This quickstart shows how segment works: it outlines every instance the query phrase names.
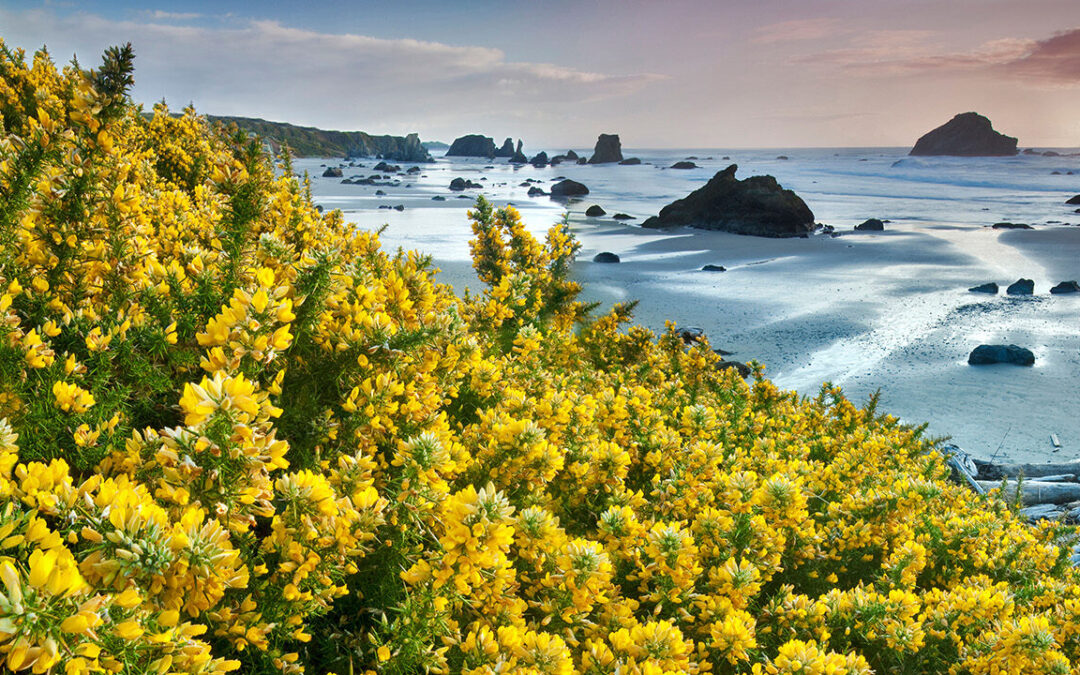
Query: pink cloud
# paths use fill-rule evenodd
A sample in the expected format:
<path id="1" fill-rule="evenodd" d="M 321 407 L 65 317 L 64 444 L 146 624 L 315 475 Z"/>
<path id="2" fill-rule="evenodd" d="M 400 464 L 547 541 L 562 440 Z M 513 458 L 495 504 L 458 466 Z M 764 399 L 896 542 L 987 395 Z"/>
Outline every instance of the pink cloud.
<path id="1" fill-rule="evenodd" d="M 1018 75 L 1058 84 L 1080 84 L 1080 29 L 1073 29 L 1033 44 L 1027 54 L 1006 64 L 1006 70 Z"/>
<path id="2" fill-rule="evenodd" d="M 755 32 L 752 42 L 764 44 L 803 40 L 815 40 L 851 31 L 840 20 L 829 18 L 813 18 L 815 19 L 794 20 L 775 23 L 760 27 Z"/>

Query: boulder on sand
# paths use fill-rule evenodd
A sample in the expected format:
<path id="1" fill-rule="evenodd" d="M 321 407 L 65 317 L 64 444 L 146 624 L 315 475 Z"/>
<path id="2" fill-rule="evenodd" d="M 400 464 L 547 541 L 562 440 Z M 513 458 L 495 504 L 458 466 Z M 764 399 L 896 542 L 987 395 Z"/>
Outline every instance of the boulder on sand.
<path id="1" fill-rule="evenodd" d="M 1006 288 L 1006 293 L 1010 295 L 1032 295 L 1034 291 L 1034 280 L 1021 278 Z"/>
<path id="2" fill-rule="evenodd" d="M 1050 289 L 1050 294 L 1059 294 L 1080 293 L 1080 285 L 1077 281 L 1073 280 L 1071 281 L 1063 281 L 1056 285 Z"/>
<path id="3" fill-rule="evenodd" d="M 1033 353 L 1028 349 L 1011 344 L 1009 345 L 980 345 L 973 350 L 969 356 L 968 363 L 972 365 L 986 365 L 1002 363 L 1029 366 L 1033 365 L 1035 360 Z"/>
<path id="4" fill-rule="evenodd" d="M 610 252 L 600 252 L 593 257 L 593 262 L 600 263 L 619 263 L 620 259 L 618 255 Z"/>
<path id="5" fill-rule="evenodd" d="M 461 191 L 467 189 L 477 189 L 482 188 L 482 185 L 466 179 L 459 177 L 452 180 L 448 188 L 453 191 Z"/>
<path id="6" fill-rule="evenodd" d="M 700 168 L 692 161 L 684 161 L 686 160 L 676 162 L 668 168 L 675 169 L 679 169 L 683 170 Z"/>
<path id="7" fill-rule="evenodd" d="M 1023 229 L 1030 230 L 1034 229 L 1030 225 L 1022 223 L 1000 222 L 992 225 L 991 228 L 994 229 Z"/>
<path id="8" fill-rule="evenodd" d="M 339 178 L 343 176 L 342 168 L 332 167 L 326 169 L 322 175 L 322 177 L 335 177 Z"/>
<path id="9" fill-rule="evenodd" d="M 857 231 L 884 231 L 884 223 L 879 219 L 871 218 L 858 225 L 853 228 Z"/>
<path id="10" fill-rule="evenodd" d="M 967 112 L 955 116 L 952 120 L 920 137 L 909 154 L 916 156 L 950 155 L 955 156 L 1010 156 L 1018 154 L 1017 139 L 997 132 L 993 129 L 991 121 L 987 118 L 974 112 Z"/>
<path id="11" fill-rule="evenodd" d="M 551 198 L 565 198 L 585 195 L 589 194 L 589 189 L 583 184 L 569 179 L 565 179 L 551 186 L 550 192 Z"/>
<path id="12" fill-rule="evenodd" d="M 618 134 L 600 134 L 596 143 L 592 157 L 588 161 L 589 164 L 615 163 L 624 160 L 621 150 L 621 143 Z"/>
<path id="13" fill-rule="evenodd" d="M 811 233 L 815 226 L 814 215 L 804 202 L 793 191 L 783 189 L 772 176 L 754 176 L 740 181 L 735 176 L 738 166 L 733 164 L 715 175 L 706 185 L 687 196 L 664 207 L 659 214 L 646 220 L 641 226 L 649 228 L 660 228 L 686 226 L 702 229 L 719 230 L 740 234 L 773 237 L 793 237 Z"/>
<path id="14" fill-rule="evenodd" d="M 969 292 L 993 294 L 997 294 L 999 289 L 998 283 L 993 282 L 989 282 L 984 284 L 969 288 Z"/>
<path id="15" fill-rule="evenodd" d="M 1071 198 L 1066 201 L 1066 205 L 1076 205 L 1080 204 L 1080 193 Z"/>
<path id="16" fill-rule="evenodd" d="M 628 214 L 622 213 L 616 213 L 613 217 L 613 219 L 622 221 L 635 219 L 635 217 Z"/>
<path id="17" fill-rule="evenodd" d="M 640 159 L 636 157 L 631 157 L 618 162 L 619 165 L 623 165 L 627 166 L 632 165 L 639 165 L 642 163 Z"/>
<path id="18" fill-rule="evenodd" d="M 606 211 L 598 205 L 592 205 L 585 211 L 585 215 L 589 217 L 600 217 L 606 215 Z"/>
<path id="19" fill-rule="evenodd" d="M 715 272 L 723 272 L 727 270 L 724 266 L 712 264 L 705 264 L 701 269 L 702 271 Z"/>

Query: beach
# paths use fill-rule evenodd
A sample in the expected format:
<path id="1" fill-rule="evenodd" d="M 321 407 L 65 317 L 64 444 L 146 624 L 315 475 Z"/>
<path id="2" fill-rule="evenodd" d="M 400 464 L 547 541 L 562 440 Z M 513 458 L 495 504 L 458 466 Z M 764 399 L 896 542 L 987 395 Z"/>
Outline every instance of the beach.
<path id="1" fill-rule="evenodd" d="M 316 201 L 328 208 L 343 208 L 347 220 L 372 229 L 386 225 L 381 241 L 390 248 L 418 249 L 432 255 L 442 281 L 460 289 L 478 286 L 468 258 L 469 225 L 465 214 L 479 190 L 466 191 L 464 200 L 446 187 L 458 175 L 483 184 L 483 193 L 497 205 L 512 203 L 520 209 L 529 230 L 540 234 L 565 211 L 582 246 L 574 272 L 585 288 L 581 299 L 601 303 L 601 311 L 615 302 L 638 301 L 634 321 L 660 332 L 667 321 L 704 329 L 714 347 L 733 352 L 731 359 L 760 361 L 776 384 L 812 397 L 826 380 L 839 386 L 858 404 L 880 391 L 880 409 L 914 425 L 926 423 L 928 436 L 945 437 L 975 456 L 998 461 L 1039 462 L 1080 458 L 1080 297 L 1047 293 L 1059 281 L 1080 278 L 1080 228 L 1066 223 L 1074 208 L 1062 206 L 1070 184 L 1080 189 L 1080 180 L 1050 172 L 1073 161 L 1068 158 L 1024 157 L 991 160 L 907 159 L 898 148 L 858 151 L 784 151 L 791 160 L 776 160 L 777 151 L 697 151 L 702 169 L 686 172 L 662 168 L 688 150 L 657 153 L 645 167 L 510 167 L 500 161 L 458 159 L 421 166 L 422 173 L 380 189 L 317 177 L 328 160 L 299 160 L 297 168 L 311 172 Z M 690 229 L 647 230 L 635 225 L 736 159 L 740 162 L 739 177 L 768 172 L 801 195 L 821 222 L 835 226 L 839 236 L 817 233 L 808 238 L 772 239 Z M 1018 344 L 1036 353 L 1035 366 L 969 366 L 966 358 L 977 345 Z M 562 175 L 584 182 L 592 190 L 584 200 L 567 204 L 525 196 L 524 179 L 533 178 L 542 189 Z M 1035 281 L 1034 296 L 1005 296 L 1004 287 L 1022 277 Z M 888 219 L 884 232 L 854 232 L 853 225 L 870 216 Z M 995 230 L 987 226 L 1003 220 L 1031 223 L 1033 230 Z M 992 280 L 1002 287 L 998 295 L 971 294 L 968 288 Z M 594 264 L 592 257 L 603 250 L 620 255 L 620 264 Z M 589 219 L 583 212 L 590 204 L 601 204 L 609 216 Z M 354 174 L 368 175 L 374 162 L 359 160 Z M 617 211 L 636 216 L 625 224 L 609 217 Z M 701 272 L 705 264 L 723 265 L 726 272 Z M 400 212 L 378 207 L 399 204 L 406 208 Z M 1062 443 L 1059 449 L 1050 444 L 1051 433 Z"/>

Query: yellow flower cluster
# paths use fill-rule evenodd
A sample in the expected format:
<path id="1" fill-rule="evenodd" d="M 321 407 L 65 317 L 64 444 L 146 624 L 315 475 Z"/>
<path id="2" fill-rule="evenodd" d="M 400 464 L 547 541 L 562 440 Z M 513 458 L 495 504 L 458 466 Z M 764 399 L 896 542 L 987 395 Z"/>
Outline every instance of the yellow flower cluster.
<path id="1" fill-rule="evenodd" d="M 858 408 L 828 384 L 811 400 L 778 389 L 757 370 L 751 384 L 721 369 L 706 343 L 686 347 L 672 326 L 660 336 L 628 324 L 631 305 L 594 317 L 570 275 L 577 245 L 566 223 L 555 224 L 541 242 L 526 230 L 517 211 L 478 200 L 472 213 L 474 264 L 484 290 L 459 296 L 438 282 L 426 256 L 382 251 L 377 235 L 348 227 L 339 212 L 321 214 L 285 156 L 275 163 L 256 139 L 159 106 L 146 115 L 127 99 L 132 54 L 110 49 L 98 70 L 57 69 L 44 51 L 32 58 L 0 44 L 0 659 L 7 670 L 37 673 L 522 673 L 661 674 L 1070 673 L 1080 661 L 1080 578 L 1067 562 L 1072 533 L 1055 526 L 1028 527 L 1002 502 L 953 486 L 932 442 L 869 405 Z"/>

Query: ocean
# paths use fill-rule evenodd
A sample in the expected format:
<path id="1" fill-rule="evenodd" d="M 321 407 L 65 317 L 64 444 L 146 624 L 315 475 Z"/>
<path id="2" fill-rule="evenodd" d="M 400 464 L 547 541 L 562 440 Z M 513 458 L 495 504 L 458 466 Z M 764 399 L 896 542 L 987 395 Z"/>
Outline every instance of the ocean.
<path id="1" fill-rule="evenodd" d="M 658 331 L 668 320 L 704 328 L 714 346 L 736 353 L 731 358 L 761 361 L 776 384 L 813 396 L 825 380 L 838 385 L 857 403 L 880 391 L 880 409 L 913 424 L 927 424 L 929 435 L 944 436 L 978 457 L 1024 461 L 1080 459 L 1080 296 L 1050 295 L 1047 290 L 1059 281 L 1080 279 L 1080 213 L 1064 202 L 1080 190 L 1080 158 L 1074 149 L 1054 149 L 1060 156 L 1026 155 L 1004 158 L 907 157 L 907 148 L 823 148 L 819 149 L 623 149 L 624 156 L 641 158 L 641 166 L 559 164 L 548 168 L 515 167 L 502 160 L 440 157 L 394 186 L 362 186 L 321 177 L 325 166 L 342 166 L 344 177 L 367 177 L 378 160 L 362 159 L 353 168 L 339 159 L 297 159 L 294 169 L 310 174 L 316 204 L 341 210 L 360 228 L 383 228 L 384 247 L 422 250 L 432 256 L 442 280 L 459 288 L 478 284 L 469 265 L 470 226 L 465 215 L 479 191 L 497 205 L 515 204 L 530 230 L 539 235 L 566 212 L 583 247 L 574 272 L 586 287 L 584 298 L 606 304 L 637 299 L 636 321 Z M 819 223 L 832 225 L 841 236 L 816 234 L 807 239 L 775 240 L 696 230 L 653 231 L 636 226 L 664 206 L 703 185 L 715 172 L 737 163 L 739 178 L 768 173 L 805 200 Z M 981 343 L 1019 344 L 1035 352 L 1036 366 L 968 366 L 968 353 Z M 527 195 L 526 178 L 546 191 L 560 176 L 577 180 L 591 189 L 585 200 L 568 204 Z M 1022 277 L 1036 281 L 1032 297 L 1004 296 L 1004 287 Z M 888 221 L 882 233 L 853 232 L 852 227 L 870 217 Z M 454 193 L 447 187 L 456 176 L 482 184 L 483 189 Z M 996 297 L 970 293 L 968 288 L 993 280 L 1003 288 Z M 620 255 L 618 266 L 590 262 L 599 250 Z M 1027 223 L 1033 230 L 994 230 L 988 226 L 1000 222 Z M 594 203 L 608 211 L 604 218 L 585 218 L 584 210 Z M 690 156 L 699 168 L 684 171 L 667 167 Z M 618 211 L 636 218 L 622 223 L 610 219 Z M 702 272 L 709 263 L 726 267 L 727 272 Z M 1051 433 L 1062 443 L 1059 449 L 1050 443 Z M 591 149 L 573 148 L 586 157 Z"/>

